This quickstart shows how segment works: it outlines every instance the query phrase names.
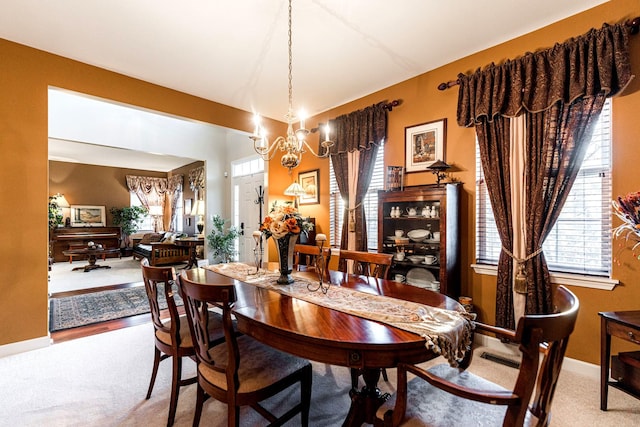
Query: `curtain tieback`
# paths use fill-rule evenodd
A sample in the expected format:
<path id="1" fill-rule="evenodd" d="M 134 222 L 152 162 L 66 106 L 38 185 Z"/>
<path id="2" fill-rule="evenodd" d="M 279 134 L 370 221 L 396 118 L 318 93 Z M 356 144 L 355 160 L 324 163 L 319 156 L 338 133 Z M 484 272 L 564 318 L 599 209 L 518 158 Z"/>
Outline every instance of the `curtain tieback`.
<path id="1" fill-rule="evenodd" d="M 520 258 L 516 257 L 513 253 L 503 246 L 502 245 L 502 250 L 516 262 L 516 266 L 517 270 L 514 278 L 513 285 L 515 292 L 522 294 L 527 294 L 526 275 L 524 270 L 526 262 L 531 259 L 542 253 L 543 249 L 542 246 L 535 251 L 524 258 Z"/>
<path id="2" fill-rule="evenodd" d="M 362 204 L 362 202 L 359 202 L 353 209 L 345 208 L 349 213 L 348 224 L 348 231 L 351 232 L 356 232 L 356 231 L 355 210 L 359 208 Z"/>

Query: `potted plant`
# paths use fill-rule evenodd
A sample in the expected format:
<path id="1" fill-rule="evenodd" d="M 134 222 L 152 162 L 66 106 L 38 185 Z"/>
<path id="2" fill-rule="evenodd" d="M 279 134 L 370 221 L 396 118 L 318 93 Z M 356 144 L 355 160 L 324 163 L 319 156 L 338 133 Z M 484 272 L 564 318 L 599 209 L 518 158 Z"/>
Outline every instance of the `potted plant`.
<path id="1" fill-rule="evenodd" d="M 127 256 L 131 249 L 129 246 L 130 242 L 129 236 L 138 230 L 141 220 L 148 214 L 148 210 L 141 206 L 129 206 L 127 207 L 113 207 L 109 210 L 113 217 L 113 224 L 121 227 L 124 245 L 123 250 L 123 255 Z"/>
<path id="2" fill-rule="evenodd" d="M 56 200 L 56 196 L 49 196 L 48 211 L 49 228 L 52 229 L 62 224 L 63 216 L 60 208 Z"/>
<path id="3" fill-rule="evenodd" d="M 227 221 L 219 215 L 213 215 L 213 229 L 207 236 L 208 245 L 210 249 L 212 249 L 214 258 L 218 258 L 225 263 L 230 261 L 232 257 L 236 254 L 234 242 L 240 235 L 240 231 L 235 227 L 226 227 L 225 225 Z"/>

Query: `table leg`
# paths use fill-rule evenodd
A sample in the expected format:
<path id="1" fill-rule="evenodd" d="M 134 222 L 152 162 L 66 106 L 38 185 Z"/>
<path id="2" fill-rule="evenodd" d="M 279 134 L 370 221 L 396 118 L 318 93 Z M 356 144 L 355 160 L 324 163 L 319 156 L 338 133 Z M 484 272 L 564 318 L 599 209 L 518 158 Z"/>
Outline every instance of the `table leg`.
<path id="1" fill-rule="evenodd" d="M 377 386 L 381 371 L 380 369 L 363 369 L 362 374 L 365 384 L 361 390 L 352 389 L 350 392 L 351 402 L 351 406 L 348 414 L 342 426 L 360 426 L 364 423 L 373 424 L 377 410 L 389 397 L 388 393 L 383 394 Z"/>
<path id="2" fill-rule="evenodd" d="M 601 377 L 600 392 L 601 396 L 600 409 L 606 412 L 608 404 L 608 388 L 610 364 L 610 357 L 611 335 L 608 334 L 607 329 L 607 319 L 603 316 L 601 319 Z"/>
<path id="3" fill-rule="evenodd" d="M 190 269 L 197 265 L 196 252 L 196 248 L 190 244 L 189 249 L 189 262 L 185 269 Z"/>

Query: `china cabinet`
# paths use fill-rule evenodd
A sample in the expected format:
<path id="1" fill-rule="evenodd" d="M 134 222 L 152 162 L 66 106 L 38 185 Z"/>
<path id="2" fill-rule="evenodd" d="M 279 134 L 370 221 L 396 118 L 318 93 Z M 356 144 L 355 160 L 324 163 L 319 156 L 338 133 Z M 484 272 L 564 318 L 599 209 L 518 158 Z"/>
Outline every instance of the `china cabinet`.
<path id="1" fill-rule="evenodd" d="M 435 290 L 454 298 L 458 298 L 460 291 L 460 206 L 462 183 L 448 183 L 448 184 L 405 187 L 403 191 L 379 191 L 378 196 L 379 200 L 378 217 L 380 221 L 378 229 L 378 251 L 395 254 L 389 278 L 409 284 Z"/>

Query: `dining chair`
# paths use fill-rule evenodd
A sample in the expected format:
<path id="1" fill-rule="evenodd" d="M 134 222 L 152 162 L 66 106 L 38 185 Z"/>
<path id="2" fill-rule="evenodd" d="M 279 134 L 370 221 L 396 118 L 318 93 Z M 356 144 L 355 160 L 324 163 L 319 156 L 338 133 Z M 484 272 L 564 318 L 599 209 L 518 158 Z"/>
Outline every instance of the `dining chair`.
<path id="1" fill-rule="evenodd" d="M 388 279 L 390 267 L 392 263 L 393 255 L 389 254 L 346 250 L 340 250 L 338 263 L 340 271 L 347 272 L 347 264 L 341 260 L 353 260 L 353 273 L 356 274 L 383 279 Z M 351 368 L 351 376 L 352 388 L 357 388 L 358 384 L 358 379 L 362 372 L 359 368 Z M 384 381 L 388 381 L 388 375 L 386 369 L 381 370 Z"/>
<path id="2" fill-rule="evenodd" d="M 294 248 L 294 257 L 293 266 L 294 270 L 299 270 L 299 266 L 305 266 L 307 270 L 311 269 L 316 270 L 316 265 L 318 258 L 321 253 L 321 247 L 313 245 L 296 244 Z M 326 270 L 330 260 L 331 252 L 330 248 L 323 248 L 322 252 L 324 256 L 324 266 L 320 266 Z"/>
<path id="3" fill-rule="evenodd" d="M 393 255 L 391 254 L 366 252 L 363 251 L 339 250 L 339 269 L 344 272 L 347 272 L 346 267 L 341 267 L 346 264 L 341 261 L 344 260 L 353 260 L 353 273 L 366 276 L 384 279 L 388 279 L 389 272 L 393 257 Z"/>
<path id="4" fill-rule="evenodd" d="M 476 331 L 483 331 L 495 334 L 497 338 L 508 340 L 519 345 L 521 360 L 517 379 L 511 389 L 506 389 L 469 372 L 442 364 L 426 369 L 410 364 L 400 363 L 397 368 L 398 382 L 396 393 L 377 410 L 375 426 L 395 426 L 402 425 L 439 427 L 464 425 L 549 426 L 551 405 L 569 337 L 574 328 L 579 310 L 579 302 L 575 295 L 563 286 L 559 286 L 554 293 L 554 313 L 538 315 L 526 315 L 519 320 L 515 331 L 508 330 L 476 322 Z M 407 374 L 416 375 L 408 382 Z"/>
<path id="5" fill-rule="evenodd" d="M 167 426 L 173 425 L 176 411 L 180 387 L 195 383 L 196 377 L 182 379 L 182 357 L 189 357 L 195 360 L 195 352 L 186 315 L 179 315 L 176 299 L 178 295 L 178 285 L 175 271 L 173 267 L 156 267 L 150 266 L 146 258 L 141 261 L 141 265 L 144 284 L 150 307 L 151 319 L 153 324 L 155 345 L 152 373 L 146 399 L 151 397 L 160 362 L 168 358 L 172 358 L 172 383 Z M 211 312 L 209 321 L 211 342 L 223 342 L 222 322 L 220 314 Z M 162 312 L 165 303 L 169 316 Z"/>
<path id="6" fill-rule="evenodd" d="M 232 306 L 237 299 L 234 284 L 202 284 L 189 280 L 183 271 L 179 279 L 190 328 L 194 341 L 197 364 L 197 397 L 193 425 L 198 427 L 200 420 L 204 402 L 210 397 L 227 404 L 228 426 L 240 426 L 240 407 L 248 405 L 273 425 L 282 425 L 300 412 L 302 426 L 308 426 L 312 381 L 312 368 L 309 361 L 277 350 L 246 335 L 237 334 L 232 322 Z M 262 401 L 298 383 L 300 384 L 300 402 L 278 417 L 261 405 Z M 212 307 L 221 308 L 225 343 L 213 347 L 206 332 L 209 326 L 207 314 Z"/>

